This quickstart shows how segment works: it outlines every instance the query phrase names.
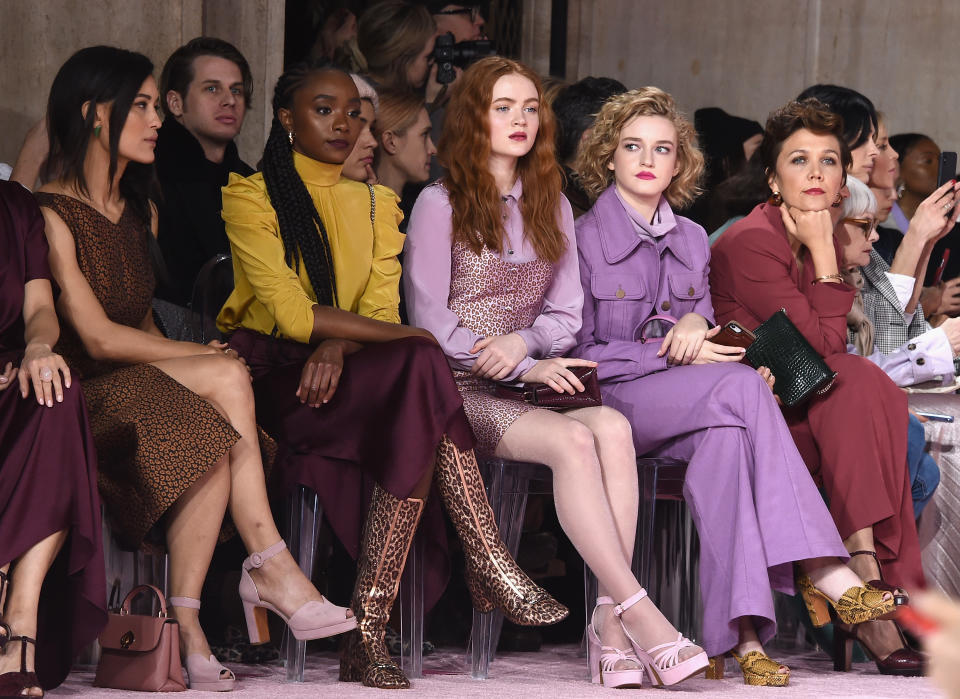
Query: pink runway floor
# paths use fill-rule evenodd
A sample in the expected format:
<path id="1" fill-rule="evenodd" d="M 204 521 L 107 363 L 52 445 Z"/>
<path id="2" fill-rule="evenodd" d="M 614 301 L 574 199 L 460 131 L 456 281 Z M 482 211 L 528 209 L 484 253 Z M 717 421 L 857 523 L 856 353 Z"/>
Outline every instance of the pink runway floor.
<path id="1" fill-rule="evenodd" d="M 429 697 L 523 697 L 527 699 L 613 696 L 606 690 L 587 683 L 585 663 L 576 645 L 548 646 L 538 653 L 501 653 L 491 667 L 491 678 L 483 682 L 470 679 L 463 651 L 441 650 L 424 659 L 426 677 L 413 681 L 413 694 Z M 727 660 L 727 677 L 723 680 L 692 679 L 666 691 L 700 697 L 750 696 L 767 699 L 783 699 L 787 697 L 830 697 L 912 699 L 942 696 L 927 679 L 887 677 L 880 675 L 872 663 L 857 664 L 851 673 L 834 673 L 829 659 L 822 652 L 798 655 L 779 655 L 778 659 L 790 665 L 792 672 L 790 686 L 782 689 L 746 687 L 733 660 Z M 304 684 L 285 683 L 283 666 L 278 665 L 233 665 L 240 683 L 230 697 L 301 697 L 388 696 L 380 691 L 337 681 L 337 663 L 333 654 L 308 655 Z M 47 695 L 55 697 L 128 697 L 140 699 L 151 696 L 145 693 L 98 689 L 91 687 L 93 672 L 73 672 L 66 684 Z M 615 695 L 616 699 L 632 695 L 631 689 Z M 200 693 L 178 695 L 184 697 Z"/>

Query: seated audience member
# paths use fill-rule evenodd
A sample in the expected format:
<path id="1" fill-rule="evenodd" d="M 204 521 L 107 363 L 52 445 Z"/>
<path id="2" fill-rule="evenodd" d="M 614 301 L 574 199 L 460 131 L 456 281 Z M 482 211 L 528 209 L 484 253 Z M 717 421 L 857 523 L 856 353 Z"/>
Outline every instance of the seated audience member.
<path id="1" fill-rule="evenodd" d="M 702 192 L 693 203 L 688 206 L 686 215 L 697 223 L 705 224 L 710 210 L 710 201 L 719 184 L 742 171 L 760 143 L 763 129 L 758 122 L 730 115 L 718 107 L 699 108 L 694 114 L 694 123 L 699 147 L 703 153 L 705 161 L 705 172 L 700 184 Z"/>
<path id="2" fill-rule="evenodd" d="M 449 3 L 442 0 L 425 0 L 420 3 L 425 5 L 432 15 L 437 25 L 438 34 L 452 33 L 456 43 L 479 40 L 486 38 L 484 30 L 486 20 L 482 13 L 481 3 Z"/>
<path id="3" fill-rule="evenodd" d="M 97 637 L 106 620 L 105 583 L 95 454 L 82 392 L 62 357 L 51 350 L 59 335 L 51 285 L 43 218 L 30 193 L 17 182 L 0 182 L 0 346 L 0 650 L 0 696 L 38 695 L 63 683 L 78 652 Z"/>
<path id="4" fill-rule="evenodd" d="M 710 280 L 717 323 L 736 320 L 750 331 L 782 309 L 837 375 L 831 389 L 803 405 L 783 411 L 801 455 L 824 492 L 837 527 L 851 556 L 849 566 L 874 586 L 914 588 L 924 585 L 906 458 L 907 444 L 906 396 L 874 363 L 846 352 L 846 316 L 852 307 L 855 290 L 842 281 L 833 230 L 840 216 L 841 190 L 852 160 L 840 119 L 816 99 L 790 103 L 770 115 L 759 151 L 773 196 L 727 230 L 711 249 Z M 923 658 L 905 645 L 893 621 L 873 621 L 853 627 L 838 626 L 836 648 L 844 652 L 834 660 L 838 667 L 849 668 L 849 649 L 855 637 L 870 651 L 882 673 L 920 674 Z"/>
<path id="5" fill-rule="evenodd" d="M 916 215 L 894 265 L 900 269 L 913 263 L 915 267 L 908 273 L 894 273 L 871 247 L 876 238 L 876 202 L 871 189 L 851 177 L 847 183 L 850 194 L 844 201 L 841 219 L 834 232 L 841 249 L 842 274 L 846 283 L 859 291 L 847 316 L 848 332 L 848 350 L 866 357 L 882 368 L 898 385 L 905 386 L 943 377 L 953 377 L 955 357 L 960 351 L 960 319 L 950 319 L 938 328 L 932 330 L 917 310 L 918 281 L 936 236 L 943 234 L 952 227 L 951 218 L 943 208 L 942 202 L 954 203 L 954 190 L 948 185 L 935 191 L 933 197 L 938 197 L 933 215 Z M 914 509 L 917 518 L 932 495 L 939 478 L 939 468 L 924 451 L 925 443 L 923 427 L 915 416 L 911 415 L 908 454 Z M 920 243 L 921 252 L 909 253 L 922 220 L 931 237 L 927 243 Z M 954 398 L 954 413 L 959 405 Z M 909 397 L 913 405 L 915 394 Z"/>
<path id="6" fill-rule="evenodd" d="M 848 317 L 850 340 L 859 355 L 869 358 L 877 364 L 900 386 L 909 386 L 954 373 L 954 359 L 960 352 L 960 319 L 950 318 L 937 328 L 932 328 L 925 320 L 919 302 L 923 278 L 934 244 L 952 228 L 960 214 L 960 207 L 951 211 L 960 196 L 954 194 L 959 185 L 949 183 L 935 190 L 920 206 L 890 266 L 871 247 L 877 236 L 877 203 L 872 191 L 862 183 L 849 181 L 850 196 L 844 201 L 841 220 L 834 233 L 841 249 L 844 281 L 859 292 Z"/>
<path id="7" fill-rule="evenodd" d="M 169 277 L 168 286 L 161 286 L 157 296 L 182 306 L 190 305 L 195 280 L 203 264 L 216 255 L 230 251 L 221 216 L 221 190 L 232 171 L 247 176 L 254 170 L 240 159 L 234 140 L 240 132 L 251 99 L 252 76 L 245 58 L 234 46 L 222 40 L 210 37 L 199 37 L 178 48 L 165 63 L 160 82 L 161 103 L 166 116 L 157 136 L 156 169 L 162 195 L 158 202 L 159 231 L 158 240 Z"/>
<path id="8" fill-rule="evenodd" d="M 940 148 L 930 137 L 919 133 L 900 133 L 890 137 L 889 143 L 898 155 L 900 168 L 899 177 L 895 184 L 897 191 L 897 201 L 892 210 L 893 222 L 901 232 L 905 233 L 918 206 L 925 199 L 936 189 L 939 166 Z"/>
<path id="9" fill-rule="evenodd" d="M 852 89 L 840 86 L 827 84 L 816 84 L 805 89 L 796 99 L 800 101 L 811 98 L 820 101 L 828 110 L 842 119 L 843 130 L 842 137 L 848 147 L 852 161 L 846 169 L 846 174 L 867 183 L 874 168 L 875 162 L 880 153 L 876 141 L 878 130 L 878 115 L 872 102 L 864 95 Z"/>
<path id="10" fill-rule="evenodd" d="M 36 196 L 44 215 L 53 278 L 61 291 L 56 307 L 65 325 L 58 348 L 82 380 L 99 461 L 99 488 L 122 545 L 134 550 L 153 532 L 165 534 L 169 558 L 169 602 L 179 623 L 181 650 L 192 689 L 231 690 L 235 677 L 212 656 L 198 618 L 200 592 L 227 508 L 250 556 L 243 564 L 240 591 L 252 643 L 268 640 L 265 610 L 277 612 L 299 639 L 322 638 L 356 627 L 350 610 L 325 601 L 300 570 L 281 539 L 268 504 L 249 375 L 236 350 L 217 342 L 204 345 L 168 340 L 154 326 L 150 310 L 154 281 L 148 259 L 148 236 L 157 231 L 156 212 L 148 196 L 159 118 L 156 110 L 159 97 L 150 62 L 144 55 L 101 45 L 78 51 L 61 67 L 51 87 L 48 109 L 50 138 L 49 181 Z"/>
<path id="11" fill-rule="evenodd" d="M 600 596 L 588 630 L 591 681 L 611 687 L 640 685 L 645 671 L 655 685 L 672 685 L 702 671 L 709 665 L 705 652 L 680 635 L 649 598 L 629 568 L 639 506 L 635 454 L 626 419 L 607 405 L 552 411 L 496 395 L 498 383 L 542 382 L 558 393 L 577 394 L 585 389 L 570 368 L 596 366 L 595 362 L 564 356 L 573 348 L 581 320 L 582 299 L 572 212 L 561 192 L 562 176 L 554 155 L 554 120 L 535 73 L 522 64 L 500 57 L 486 57 L 468 67 L 449 104 L 448 121 L 438 148 L 448 174 L 441 182 L 425 188 L 416 202 L 408 231 L 404 281 L 410 318 L 433 333 L 448 357 L 482 453 L 545 464 L 553 471 L 554 500 L 560 525 L 599 581 Z"/>
<path id="12" fill-rule="evenodd" d="M 352 604 L 360 630 L 348 637 L 341 655 L 340 679 L 382 688 L 408 688 L 409 680 L 387 654 L 383 638 L 408 551 L 434 480 L 465 551 L 468 582 L 477 610 L 501 609 L 509 620 L 526 625 L 545 625 L 561 620 L 569 612 L 521 572 L 500 540 L 472 450 L 473 436 L 445 359 L 427 330 L 398 324 L 400 266 L 396 257 L 403 243 L 395 194 L 383 187 L 370 188 L 340 175 L 361 129 L 361 99 L 349 74 L 333 68 L 298 65 L 281 74 L 273 94 L 274 120 L 263 158 L 263 172 L 247 178 L 233 177 L 224 191 L 224 217 L 234 256 L 235 287 L 217 321 L 250 365 L 260 422 L 280 442 L 279 481 L 285 492 L 300 483 L 316 490 L 336 534 L 359 562 Z M 433 546 L 428 555 L 427 606 L 436 601 L 442 564 Z M 435 500 L 423 533 L 434 543 L 444 532 Z M 374 483 L 361 542 L 360 529 L 369 492 L 363 481 Z"/>
<path id="13" fill-rule="evenodd" d="M 900 157 L 900 176 L 897 186 L 899 197 L 890 214 L 900 231 L 905 232 L 916 214 L 921 203 L 936 189 L 940 155 L 940 149 L 933 140 L 923 134 L 907 133 L 891 137 L 890 142 Z M 923 282 L 926 289 L 923 298 L 926 312 L 939 317 L 930 319 L 937 325 L 940 316 L 960 316 L 960 244 L 960 228 L 954 228 L 936 244 L 931 254 L 931 263 L 928 267 Z"/>
<path id="14" fill-rule="evenodd" d="M 353 70 L 369 77 L 375 88 L 386 87 L 424 92 L 433 62 L 432 56 L 437 28 L 434 19 L 424 6 L 403 0 L 379 0 L 368 7 L 359 18 L 357 41 L 362 60 Z"/>
<path id="15" fill-rule="evenodd" d="M 904 231 L 898 230 L 891 219 L 886 226 L 878 225 L 888 221 L 896 198 L 896 182 L 899 176 L 899 156 L 890 143 L 886 119 L 883 113 L 878 112 L 878 129 L 876 139 L 878 154 L 867 183 L 873 192 L 877 201 L 876 219 L 878 223 L 877 234 L 878 238 L 873 247 L 889 265 L 902 239 Z"/>
<path id="16" fill-rule="evenodd" d="M 380 108 L 374 130 L 378 143 L 375 162 L 376 175 L 380 183 L 401 196 L 407 183 L 422 184 L 428 181 L 432 162 L 437 151 L 431 136 L 431 123 L 422 97 L 407 91 L 383 90 L 380 95 Z M 401 201 L 401 208 L 408 212 L 413 203 Z M 401 230 L 405 230 L 406 219 L 401 225 Z"/>
<path id="17" fill-rule="evenodd" d="M 626 91 L 626 87 L 621 82 L 611 78 L 589 76 L 563 89 L 551 103 L 557 121 L 556 142 L 556 156 L 563 169 L 565 181 L 564 194 L 571 205 L 576 219 L 588 210 L 591 204 L 589 197 L 580 185 L 577 174 L 573 169 L 581 144 L 589 135 L 595 116 L 608 98 Z"/>
<path id="18" fill-rule="evenodd" d="M 813 584 L 838 608 L 855 598 L 859 616 L 844 619 L 849 622 L 875 618 L 893 606 L 839 561 L 847 555 L 830 515 L 792 440 L 772 394 L 770 371 L 742 366 L 743 349 L 715 344 L 711 300 L 707 278 L 708 244 L 702 227 L 672 211 L 692 201 L 703 166 L 692 126 L 678 110 L 671 95 L 651 86 L 617 95 L 605 102 L 580 150 L 577 167 L 583 185 L 597 203 L 576 223 L 581 282 L 584 290 L 583 322 L 574 354 L 597 362 L 604 402 L 629 418 L 637 453 L 688 460 L 684 491 L 701 539 L 700 573 L 704 608 L 703 637 L 707 653 L 716 656 L 730 652 L 740 665 L 747 685 L 782 686 L 788 683 L 789 670 L 766 657 L 762 644 L 774 636 L 776 619 L 770 586 L 793 593 L 793 561 L 801 561 L 808 578 L 802 589 L 806 595 Z M 671 317 L 662 340 L 643 343 L 648 323 Z"/>
<path id="19" fill-rule="evenodd" d="M 728 228 L 751 212 L 755 207 L 767 199 L 769 192 L 763 167 L 760 161 L 759 154 L 756 150 L 739 173 L 718 184 L 711 197 L 704 226 L 710 232 L 709 241 L 712 246 Z"/>
<path id="20" fill-rule="evenodd" d="M 360 117 L 361 129 L 352 151 L 343 164 L 342 173 L 344 177 L 370 185 L 377 184 L 378 180 L 374 167 L 375 152 L 378 145 L 377 139 L 372 132 L 372 128 L 378 116 L 379 98 L 376 91 L 368 81 L 355 73 L 349 74 L 358 90 L 361 101 L 361 108 Z"/>

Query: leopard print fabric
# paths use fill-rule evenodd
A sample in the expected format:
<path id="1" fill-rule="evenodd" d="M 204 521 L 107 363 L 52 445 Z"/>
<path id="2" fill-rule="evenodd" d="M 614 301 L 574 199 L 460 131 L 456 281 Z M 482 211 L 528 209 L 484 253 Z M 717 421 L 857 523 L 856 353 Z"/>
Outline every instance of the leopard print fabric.
<path id="1" fill-rule="evenodd" d="M 409 688 L 410 684 L 403 672 L 390 658 L 384 641 L 386 625 L 399 589 L 399 584 L 413 538 L 424 507 L 424 501 L 419 499 L 399 500 L 376 484 L 374 488 L 371 504 L 365 524 L 357 575 L 351 605 L 359 627 L 347 634 L 341 654 L 340 681 L 361 681 L 365 686 L 387 689 Z"/>
<path id="2" fill-rule="evenodd" d="M 55 348 L 80 375 L 98 458 L 98 487 L 122 547 L 135 550 L 171 505 L 212 466 L 221 460 L 239 439 L 239 434 L 210 404 L 150 364 L 124 365 L 97 360 L 88 354 L 75 330 L 61 317 L 61 340 Z M 36 194 L 37 202 L 58 214 L 73 234 L 79 267 L 108 317 L 115 323 L 137 328 L 150 310 L 154 284 L 145 229 L 128 205 L 118 223 L 114 224 L 96 210 L 71 196 Z"/>
<path id="3" fill-rule="evenodd" d="M 478 256 L 460 241 L 452 246 L 451 282 L 448 306 L 458 317 L 461 325 L 481 336 L 502 335 L 530 327 L 539 315 L 544 297 L 553 279 L 553 265 L 538 259 L 519 264 L 505 262 L 486 246 Z M 477 439 L 477 450 L 492 455 L 504 433 L 517 418 L 535 408 L 524 403 L 494 397 L 495 382 L 471 376 L 468 372 L 454 371 L 454 376 L 464 401 L 464 409 Z"/>
<path id="4" fill-rule="evenodd" d="M 500 538 L 493 512 L 486 497 L 486 493 L 473 451 L 462 451 L 445 435 L 438 446 L 434 479 L 448 514 L 456 529 L 464 550 L 466 565 L 466 578 L 474 606 L 478 611 L 487 612 L 499 607 L 510 622 L 522 625 L 543 626 L 558 622 L 569 614 L 569 610 L 532 581 L 517 564 Z"/>

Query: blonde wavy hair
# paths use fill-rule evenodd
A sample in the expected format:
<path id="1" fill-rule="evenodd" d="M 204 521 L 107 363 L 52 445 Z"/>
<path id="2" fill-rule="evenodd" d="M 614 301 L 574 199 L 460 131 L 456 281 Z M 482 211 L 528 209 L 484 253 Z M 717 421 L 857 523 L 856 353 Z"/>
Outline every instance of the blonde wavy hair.
<path id="1" fill-rule="evenodd" d="M 699 183 L 704 172 L 704 158 L 697 145 L 695 128 L 678 108 L 672 96 L 657 87 L 644 87 L 614 96 L 607 100 L 595 118 L 591 131 L 580 149 L 574 168 L 585 191 L 595 200 L 614 180 L 614 173 L 608 167 L 619 144 L 621 131 L 630 120 L 642 116 L 660 116 L 669 120 L 675 127 L 677 134 L 677 159 L 678 173 L 663 193 L 673 208 L 682 208 L 692 203 L 701 192 Z"/>

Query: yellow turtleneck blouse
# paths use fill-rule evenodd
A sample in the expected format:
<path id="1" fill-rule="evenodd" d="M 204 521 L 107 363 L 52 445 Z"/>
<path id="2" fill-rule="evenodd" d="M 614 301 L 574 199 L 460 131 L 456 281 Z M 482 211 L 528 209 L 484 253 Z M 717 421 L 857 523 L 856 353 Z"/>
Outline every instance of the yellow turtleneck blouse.
<path id="1" fill-rule="evenodd" d="M 387 187 L 375 186 L 375 218 L 371 223 L 371 199 L 368 185 L 341 177 L 341 166 L 323 163 L 293 152 L 294 165 L 304 182 L 326 229 L 333 258 L 339 308 L 378 320 L 399 323 L 399 281 L 401 269 L 397 256 L 403 247 L 404 235 L 397 230 L 402 217 L 396 194 Z M 317 301 L 304 264 L 300 264 L 299 274 L 286 264 L 276 213 L 271 204 L 262 172 L 245 178 L 231 173 L 228 185 L 222 189 L 222 213 L 233 256 L 234 289 L 219 314 L 217 324 L 224 333 L 243 328 L 270 335 L 277 327 L 277 336 L 308 344 L 313 328 L 313 307 Z"/>

